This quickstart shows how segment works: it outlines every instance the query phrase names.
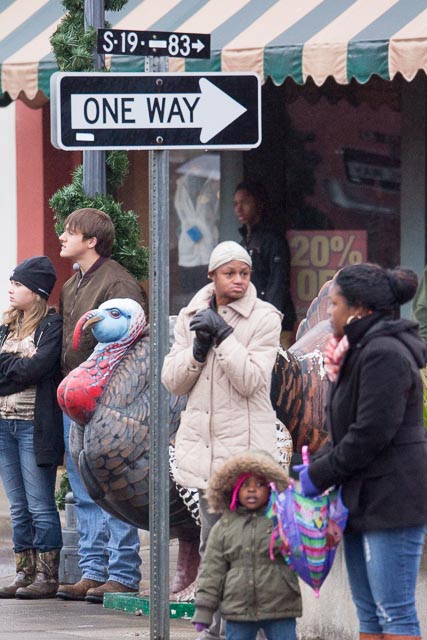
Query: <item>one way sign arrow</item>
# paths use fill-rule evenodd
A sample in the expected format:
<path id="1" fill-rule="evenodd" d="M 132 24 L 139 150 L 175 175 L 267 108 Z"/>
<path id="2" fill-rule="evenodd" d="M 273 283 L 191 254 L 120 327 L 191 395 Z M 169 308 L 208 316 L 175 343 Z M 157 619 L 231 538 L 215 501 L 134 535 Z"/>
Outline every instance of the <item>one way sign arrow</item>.
<path id="1" fill-rule="evenodd" d="M 109 129 L 116 126 L 123 128 L 154 129 L 200 128 L 200 143 L 206 143 L 246 111 L 247 109 L 214 85 L 206 78 L 200 78 L 200 94 L 190 93 L 161 95 L 157 94 L 75 94 L 71 96 L 71 125 L 73 129 Z"/>
<path id="2" fill-rule="evenodd" d="M 255 74 L 171 74 L 57 73 L 51 78 L 52 128 L 52 143 L 60 149 L 93 149 L 116 148 L 155 149 L 208 147 L 223 148 L 252 148 L 258 146 L 261 140 L 260 109 L 260 81 Z"/>

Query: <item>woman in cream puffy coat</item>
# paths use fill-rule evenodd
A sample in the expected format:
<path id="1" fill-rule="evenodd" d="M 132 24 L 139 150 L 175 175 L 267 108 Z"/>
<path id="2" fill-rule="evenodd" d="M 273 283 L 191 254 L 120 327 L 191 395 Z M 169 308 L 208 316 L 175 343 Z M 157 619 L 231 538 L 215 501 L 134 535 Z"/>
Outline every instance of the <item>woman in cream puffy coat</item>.
<path id="1" fill-rule="evenodd" d="M 182 486 L 206 489 L 209 476 L 231 456 L 251 448 L 262 448 L 276 456 L 275 413 L 270 400 L 271 375 L 279 343 L 281 315 L 275 307 L 258 299 L 255 288 L 250 282 L 250 255 L 235 242 L 224 242 L 217 246 L 213 253 L 224 245 L 236 245 L 237 250 L 229 255 L 239 257 L 218 265 L 210 259 L 209 276 L 214 282 L 200 290 L 178 316 L 175 331 L 175 342 L 163 365 L 162 380 L 170 392 L 176 395 L 188 394 L 187 406 L 181 417 L 181 421 L 176 440 L 177 467 L 175 477 Z M 192 329 L 191 320 L 207 311 L 218 316 L 218 322 L 229 327 L 227 336 L 220 341 L 214 336 L 203 361 L 194 356 L 194 344 L 197 340 L 197 330 Z M 230 301 L 223 291 L 228 285 L 228 280 L 237 281 L 236 292 Z"/>
<path id="2" fill-rule="evenodd" d="M 275 307 L 257 298 L 256 288 L 250 282 L 251 258 L 245 249 L 234 241 L 220 243 L 212 252 L 207 272 L 212 282 L 199 291 L 185 308 L 179 314 L 175 328 L 175 341 L 163 364 L 162 381 L 170 392 L 177 395 L 188 394 L 187 408 L 182 414 L 176 440 L 176 466 L 175 480 L 186 488 L 200 488 L 201 542 L 200 551 L 203 555 L 209 531 L 218 518 L 218 514 L 209 514 L 204 494 L 210 475 L 230 457 L 250 449 L 262 449 L 277 457 L 275 415 L 270 399 L 271 376 L 280 339 L 281 314 Z M 210 628 L 208 638 L 218 638 L 218 629 Z"/>

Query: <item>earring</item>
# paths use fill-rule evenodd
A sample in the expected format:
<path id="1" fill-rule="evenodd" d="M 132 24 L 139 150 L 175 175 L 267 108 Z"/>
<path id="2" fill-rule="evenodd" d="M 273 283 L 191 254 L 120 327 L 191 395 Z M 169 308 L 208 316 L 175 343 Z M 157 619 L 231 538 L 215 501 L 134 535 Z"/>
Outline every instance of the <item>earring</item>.
<path id="1" fill-rule="evenodd" d="M 355 320 L 361 319 L 363 317 L 360 315 L 350 315 L 347 320 L 346 322 L 346 326 Z"/>

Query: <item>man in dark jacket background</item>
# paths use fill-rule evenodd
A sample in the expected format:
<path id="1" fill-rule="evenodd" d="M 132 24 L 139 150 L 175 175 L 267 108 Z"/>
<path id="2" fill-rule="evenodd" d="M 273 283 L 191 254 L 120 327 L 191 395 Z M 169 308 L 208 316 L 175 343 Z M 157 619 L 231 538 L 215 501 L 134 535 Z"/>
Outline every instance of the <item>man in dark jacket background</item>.
<path id="1" fill-rule="evenodd" d="M 268 218 L 269 198 L 266 189 L 259 182 L 241 182 L 236 186 L 233 203 L 235 213 L 239 222 L 244 224 L 238 229 L 242 237 L 241 243 L 251 256 L 252 260 L 252 268 L 251 281 L 255 285 L 258 297 L 272 304 L 283 314 L 281 342 L 284 347 L 289 347 L 294 340 L 294 327 L 296 320 L 296 314 L 290 291 L 290 251 L 285 235 L 276 228 Z"/>

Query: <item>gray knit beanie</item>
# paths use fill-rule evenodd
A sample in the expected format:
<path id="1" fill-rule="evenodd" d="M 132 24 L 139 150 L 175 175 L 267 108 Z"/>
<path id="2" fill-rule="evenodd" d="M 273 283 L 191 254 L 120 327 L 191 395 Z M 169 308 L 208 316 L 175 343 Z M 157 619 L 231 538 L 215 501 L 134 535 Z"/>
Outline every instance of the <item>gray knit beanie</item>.
<path id="1" fill-rule="evenodd" d="M 219 267 L 231 261 L 236 260 L 243 262 L 252 268 L 252 261 L 248 252 L 240 245 L 234 241 L 224 241 L 216 246 L 211 253 L 208 268 L 208 273 L 213 271 Z"/>

